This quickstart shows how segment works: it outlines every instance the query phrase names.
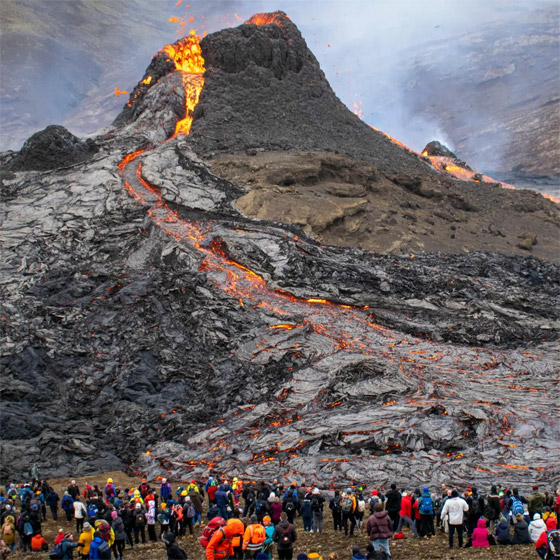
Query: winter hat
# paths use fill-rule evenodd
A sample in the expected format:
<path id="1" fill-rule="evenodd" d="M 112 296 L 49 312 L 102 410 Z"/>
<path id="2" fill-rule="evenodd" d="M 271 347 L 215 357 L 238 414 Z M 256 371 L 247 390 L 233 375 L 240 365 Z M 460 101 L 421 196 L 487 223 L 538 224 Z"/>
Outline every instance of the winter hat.
<path id="1" fill-rule="evenodd" d="M 250 519 L 251 523 L 256 523 L 258 522 L 258 518 L 257 515 L 253 514 L 254 515 L 251 515 Z"/>
<path id="2" fill-rule="evenodd" d="M 373 490 L 372 492 L 372 496 L 378 496 L 378 492 L 377 490 Z"/>
<path id="3" fill-rule="evenodd" d="M 506 522 L 506 518 L 502 515 L 499 519 L 500 522 Z"/>
<path id="4" fill-rule="evenodd" d="M 91 524 L 89 522 L 85 522 L 83 528 L 86 532 L 87 531 L 91 530 Z"/>
<path id="5" fill-rule="evenodd" d="M 429 493 L 429 488 L 425 487 L 424 489 L 423 487 L 423 493 Z"/>
<path id="6" fill-rule="evenodd" d="M 532 488 L 533 491 L 538 490 L 539 486 L 538 488 L 538 485 L 533 485 Z"/>
<path id="7" fill-rule="evenodd" d="M 535 513 L 533 517 L 533 520 L 537 520 L 541 519 L 541 518 L 540 514 L 536 513 Z"/>
<path id="8" fill-rule="evenodd" d="M 111 517 L 114 519 L 118 517 L 118 515 L 117 511 L 112 511 L 111 513 Z"/>
<path id="9" fill-rule="evenodd" d="M 348 494 L 351 494 L 352 492 L 352 487 L 351 489 L 350 487 L 346 489 L 346 493 Z"/>
<path id="10" fill-rule="evenodd" d="M 312 493 L 316 495 L 316 494 L 320 494 L 320 491 L 317 487 L 313 489 Z"/>
<path id="11" fill-rule="evenodd" d="M 137 509 L 141 509 L 141 507 L 142 507 L 140 502 L 138 502 L 137 504 L 136 502 L 135 508 Z"/>
<path id="12" fill-rule="evenodd" d="M 304 553 L 299 553 L 296 560 L 308 560 L 308 555 Z"/>
<path id="13" fill-rule="evenodd" d="M 359 546 L 356 546 L 356 545 L 352 547 L 352 554 L 355 555 L 360 552 L 360 550 Z"/>
<path id="14" fill-rule="evenodd" d="M 175 535 L 171 532 L 167 532 L 162 536 L 162 540 L 168 545 L 172 544 L 175 540 Z"/>

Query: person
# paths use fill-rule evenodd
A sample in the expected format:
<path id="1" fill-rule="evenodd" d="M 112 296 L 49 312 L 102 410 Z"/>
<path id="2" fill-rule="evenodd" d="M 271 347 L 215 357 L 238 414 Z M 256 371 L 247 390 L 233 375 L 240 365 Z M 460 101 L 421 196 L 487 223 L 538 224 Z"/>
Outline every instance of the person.
<path id="1" fill-rule="evenodd" d="M 66 491 L 63 496 L 61 503 L 61 506 L 65 513 L 67 522 L 69 524 L 72 520 L 72 514 L 74 509 L 73 506 L 74 500 L 68 491 Z"/>
<path id="2" fill-rule="evenodd" d="M 148 540 L 151 542 L 157 542 L 156 531 L 155 529 L 157 520 L 156 513 L 156 508 L 154 500 L 147 500 L 148 508 L 145 517 L 148 530 Z M 192 533 L 192 527 L 191 529 L 191 535 Z"/>
<path id="3" fill-rule="evenodd" d="M 556 515 L 549 507 L 545 507 L 542 517 L 543 521 L 545 522 L 547 527 L 547 531 L 551 531 L 558 528 L 558 520 Z"/>
<path id="4" fill-rule="evenodd" d="M 507 545 L 511 544 L 511 538 L 509 524 L 505 517 L 501 516 L 499 522 L 496 526 L 495 531 L 495 537 L 498 544 L 503 545 Z"/>
<path id="5" fill-rule="evenodd" d="M 220 512 L 219 516 L 226 520 L 230 517 L 228 509 L 229 495 L 226 489 L 224 484 L 220 484 L 217 491 L 215 493 L 215 500 L 218 508 Z"/>
<path id="6" fill-rule="evenodd" d="M 64 536 L 62 543 L 62 560 L 72 560 L 73 556 L 73 550 L 78 547 L 78 543 L 73 543 L 73 536 L 71 532 L 67 532 Z"/>
<path id="7" fill-rule="evenodd" d="M 48 543 L 40 533 L 34 535 L 31 540 L 31 549 L 35 552 L 48 551 Z"/>
<path id="8" fill-rule="evenodd" d="M 104 542 L 99 531 L 95 531 L 93 540 L 90 546 L 89 559 L 92 560 L 102 560 L 99 552 L 99 548 Z"/>
<path id="9" fill-rule="evenodd" d="M 53 488 L 50 488 L 50 490 L 45 498 L 45 502 L 48 506 L 51 512 L 52 517 L 55 522 L 58 520 L 58 503 L 60 499 L 59 496 Z"/>
<path id="10" fill-rule="evenodd" d="M 188 496 L 193 506 L 195 514 L 193 521 L 194 521 L 194 526 L 200 525 L 202 522 L 203 500 L 199 492 L 193 489 L 191 489 Z"/>
<path id="11" fill-rule="evenodd" d="M 15 554 L 17 550 L 16 535 L 16 531 L 15 520 L 12 515 L 7 515 L 2 526 L 0 530 L 0 537 L 4 542 L 6 547 L 10 549 L 13 554 Z"/>
<path id="12" fill-rule="evenodd" d="M 265 529 L 258 521 L 257 515 L 253 514 L 250 519 L 251 523 L 246 527 L 243 538 L 242 549 L 245 553 L 245 558 L 255 558 L 258 552 L 260 552 L 263 547 L 266 537 Z"/>
<path id="13" fill-rule="evenodd" d="M 398 527 L 400 515 L 401 505 L 401 501 L 402 497 L 400 492 L 398 491 L 395 482 L 390 487 L 390 491 L 386 493 L 386 499 L 385 508 L 388 513 L 389 517 L 391 518 L 392 524 L 395 529 Z"/>
<path id="14" fill-rule="evenodd" d="M 242 497 L 244 500 L 244 504 L 243 517 L 251 516 L 255 513 L 256 499 L 256 494 L 254 489 L 246 485 L 242 492 Z"/>
<path id="15" fill-rule="evenodd" d="M 266 538 L 263 544 L 261 552 L 264 553 L 270 560 L 272 557 L 272 546 L 274 542 L 272 538 L 274 531 L 275 527 L 272 523 L 270 516 L 265 516 L 262 521 L 263 526 L 265 529 Z"/>
<path id="16" fill-rule="evenodd" d="M 361 533 L 363 529 L 363 520 L 366 507 L 366 503 L 363 494 L 363 489 L 359 487 L 356 497 L 356 503 L 355 518 L 358 531 Z"/>
<path id="17" fill-rule="evenodd" d="M 283 511 L 283 505 L 278 497 L 274 496 L 273 501 L 270 505 L 270 514 L 272 522 L 275 526 L 281 521 L 281 515 Z M 258 499 L 257 503 L 257 512 L 259 512 L 259 508 L 258 505 L 261 503 L 267 504 L 269 502 L 260 502 Z M 267 514 L 265 508 L 265 512 L 263 515 Z"/>
<path id="18" fill-rule="evenodd" d="M 283 511 L 286 512 L 289 523 L 293 524 L 294 520 L 298 507 L 298 501 L 297 492 L 295 486 L 291 486 L 285 493 L 282 500 L 283 506 Z"/>
<path id="19" fill-rule="evenodd" d="M 308 555 L 308 560 L 323 560 L 319 553 L 318 552 L 317 548 L 313 547 L 310 547 Z"/>
<path id="20" fill-rule="evenodd" d="M 416 500 L 417 504 L 417 511 L 420 516 L 418 534 L 422 537 L 429 538 L 435 536 L 434 517 L 435 504 L 428 487 L 422 489 L 422 493 L 418 500 Z"/>
<path id="21" fill-rule="evenodd" d="M 80 557 L 84 560 L 88 559 L 89 555 L 90 547 L 94 537 L 94 530 L 89 522 L 85 522 L 81 533 L 78 540 L 78 550 Z"/>
<path id="22" fill-rule="evenodd" d="M 168 560 L 185 560 L 188 558 L 186 552 L 177 544 L 175 536 L 172 532 L 168 532 L 163 535 L 162 539 L 166 546 L 167 556 Z"/>
<path id="23" fill-rule="evenodd" d="M 166 478 L 162 478 L 160 488 L 160 493 L 161 501 L 163 502 L 167 502 L 172 494 L 172 488 L 170 484 L 167 480 Z"/>
<path id="24" fill-rule="evenodd" d="M 141 503 L 136 503 L 134 507 L 133 516 L 134 540 L 136 545 L 138 545 L 141 537 L 142 544 L 146 543 L 145 527 L 146 523 L 145 513 L 143 507 Z"/>
<path id="25" fill-rule="evenodd" d="M 278 525 L 276 526 L 272 537 L 277 546 L 278 560 L 292 560 L 293 556 L 293 545 L 297 539 L 297 535 L 295 527 L 289 522 L 287 513 L 284 510 L 281 515 L 281 519 Z"/>
<path id="26" fill-rule="evenodd" d="M 113 530 L 114 534 L 114 542 L 112 546 L 112 549 L 115 560 L 121 560 L 124 552 L 126 535 L 124 523 L 117 511 L 113 510 L 111 513 L 111 526 Z"/>
<path id="27" fill-rule="evenodd" d="M 412 519 L 412 498 L 406 491 L 402 493 L 401 504 L 401 508 L 399 514 L 399 520 L 397 530 L 397 532 L 401 532 L 404 525 L 411 528 L 415 537 L 418 537 L 418 533 L 415 525 Z"/>
<path id="28" fill-rule="evenodd" d="M 81 502 L 79 494 L 75 500 L 73 504 L 74 517 L 76 521 L 76 531 L 78 534 L 82 531 L 85 519 L 87 515 L 87 510 L 83 502 Z"/>
<path id="29" fill-rule="evenodd" d="M 205 551 L 206 556 L 206 560 L 220 560 L 225 558 L 234 554 L 233 545 L 233 539 L 243 535 L 245 529 L 242 521 L 237 518 L 232 518 L 227 520 L 226 525 L 216 530 L 210 539 Z"/>
<path id="30" fill-rule="evenodd" d="M 528 527 L 528 531 L 530 536 L 533 543 L 536 543 L 540 536 L 542 532 L 547 532 L 547 527 L 545 523 L 541 518 L 541 514 L 535 513 L 533 517 L 533 520 L 529 523 Z"/>
<path id="31" fill-rule="evenodd" d="M 364 560 L 366 559 L 366 555 L 360 551 L 360 547 L 356 545 L 352 547 L 352 560 Z"/>
<path id="32" fill-rule="evenodd" d="M 529 496 L 528 505 L 529 518 L 533 519 L 535 513 L 542 514 L 543 509 L 545 505 L 546 496 L 540 491 L 538 485 L 533 485 L 532 489 L 533 491 L 531 495 Z"/>
<path id="33" fill-rule="evenodd" d="M 460 549 L 463 545 L 463 527 L 464 515 L 468 510 L 468 505 L 465 500 L 459 498 L 457 490 L 455 488 L 451 493 L 451 498 L 445 501 L 441 514 L 442 520 L 446 517 L 448 518 L 449 528 L 449 549 L 453 548 L 454 533 L 457 532 L 458 538 L 458 546 Z"/>
<path id="34" fill-rule="evenodd" d="M 472 548 L 486 548 L 490 546 L 489 541 L 488 535 L 489 535 L 484 518 L 480 518 L 477 523 L 477 527 L 473 530 L 472 539 Z"/>
<path id="35" fill-rule="evenodd" d="M 72 480 L 70 485 L 69 485 L 67 489 L 67 493 L 72 497 L 72 500 L 75 500 L 76 498 L 80 493 L 79 487 L 77 485 L 75 480 Z"/>
<path id="36" fill-rule="evenodd" d="M 560 532 L 556 529 L 548 532 L 542 532 L 535 546 L 538 555 L 545 560 L 557 560 L 560 556 Z"/>
<path id="37" fill-rule="evenodd" d="M 339 490 L 335 490 L 334 496 L 330 499 L 329 504 L 329 509 L 331 510 L 333 522 L 333 527 L 335 532 L 342 531 L 342 519 L 341 498 Z"/>
<path id="38" fill-rule="evenodd" d="M 377 502 L 374 507 L 374 512 L 368 519 L 366 526 L 366 531 L 375 551 L 384 551 L 390 559 L 389 539 L 392 537 L 393 527 L 392 521 L 389 516 L 388 512 L 383 509 L 383 503 Z"/>
<path id="39" fill-rule="evenodd" d="M 357 508 L 357 504 L 355 496 L 353 494 L 352 488 L 348 487 L 342 496 L 341 506 L 342 514 L 342 524 L 346 536 L 353 536 L 356 523 L 355 512 Z M 348 522 L 350 522 L 350 530 L 348 527 Z"/>
<path id="40" fill-rule="evenodd" d="M 502 512 L 501 501 L 496 486 L 492 484 L 490 494 L 487 498 L 485 506 L 483 512 L 484 517 L 490 522 L 489 526 L 491 531 L 494 529 L 496 520 L 498 520 Z"/>
<path id="41" fill-rule="evenodd" d="M 524 518 L 521 514 L 517 514 L 515 518 L 514 526 L 514 533 L 513 538 L 511 544 L 517 545 L 518 544 L 531 544 L 532 542 L 528 530 L 528 525 Z"/>
<path id="42" fill-rule="evenodd" d="M 316 533 L 322 533 L 323 529 L 323 520 L 324 516 L 323 511 L 323 507 L 325 499 L 321 494 L 319 488 L 315 487 L 312 492 L 311 497 L 311 506 L 313 518 L 312 523 L 312 531 Z"/>
<path id="43" fill-rule="evenodd" d="M 310 493 L 306 494 L 301 502 L 300 509 L 299 513 L 302 519 L 304 532 L 311 532 L 313 519 L 313 513 Z"/>

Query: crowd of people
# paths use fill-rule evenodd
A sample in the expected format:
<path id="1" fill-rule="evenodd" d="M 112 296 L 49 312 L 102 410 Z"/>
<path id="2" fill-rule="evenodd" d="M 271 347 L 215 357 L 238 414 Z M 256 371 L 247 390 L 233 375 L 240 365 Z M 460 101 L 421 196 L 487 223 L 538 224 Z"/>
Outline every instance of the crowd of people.
<path id="1" fill-rule="evenodd" d="M 325 530 L 325 515 L 328 511 L 334 532 L 349 538 L 356 534 L 367 535 L 369 545 L 362 551 L 358 546 L 350 547 L 352 560 L 391 558 L 390 544 L 393 539 L 405 538 L 404 530 L 413 538 L 430 540 L 440 529 L 448 534 L 449 547 L 482 547 L 533 544 L 539 556 L 545 560 L 560 559 L 560 534 L 557 527 L 560 514 L 560 492 L 542 492 L 535 485 L 527 498 L 517 490 L 494 486 L 484 495 L 474 487 L 460 491 L 442 486 L 441 491 L 433 492 L 428 488 L 404 489 L 392 484 L 388 490 L 381 488 L 368 490 L 360 486 L 326 491 L 294 482 L 286 486 L 278 481 L 243 482 L 236 477 L 229 481 L 222 477 L 209 477 L 204 483 L 193 480 L 188 484 L 172 486 L 165 478 L 150 483 L 144 478 L 137 487 L 119 489 L 109 477 L 103 486 L 86 484 L 81 489 L 73 479 L 61 496 L 47 481 L 37 479 L 25 484 L 10 483 L 0 495 L 0 548 L 3 560 L 16 551 L 48 551 L 50 558 L 72 559 L 75 552 L 80 560 L 124 559 L 126 547 L 132 549 L 148 542 L 164 541 L 168 559 L 184 559 L 188 556 L 180 545 L 181 539 L 194 539 L 195 528 L 199 525 L 200 543 L 207 560 L 220 560 L 225 558 L 267 560 L 293 560 L 297 541 L 296 517 L 300 519 L 302 532 L 321 533 Z M 49 512 L 53 521 L 67 523 L 50 545 L 41 533 Z M 322 560 L 318 549 L 297 553 L 297 560 Z M 325 558 L 338 558 L 333 553 Z M 75 523 L 75 532 L 69 529 Z"/>

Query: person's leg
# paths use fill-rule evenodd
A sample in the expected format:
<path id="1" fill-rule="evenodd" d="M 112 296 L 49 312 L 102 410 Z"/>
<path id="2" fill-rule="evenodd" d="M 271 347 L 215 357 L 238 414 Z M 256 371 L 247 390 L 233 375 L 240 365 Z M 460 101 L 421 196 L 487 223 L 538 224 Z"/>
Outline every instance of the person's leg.
<path id="1" fill-rule="evenodd" d="M 453 546 L 453 537 L 455 530 L 456 526 L 451 524 L 449 524 L 449 548 L 452 548 Z"/>
<path id="2" fill-rule="evenodd" d="M 456 528 L 458 536 L 458 545 L 460 548 L 463 547 L 463 529 L 464 531 L 463 525 L 457 525 Z"/>

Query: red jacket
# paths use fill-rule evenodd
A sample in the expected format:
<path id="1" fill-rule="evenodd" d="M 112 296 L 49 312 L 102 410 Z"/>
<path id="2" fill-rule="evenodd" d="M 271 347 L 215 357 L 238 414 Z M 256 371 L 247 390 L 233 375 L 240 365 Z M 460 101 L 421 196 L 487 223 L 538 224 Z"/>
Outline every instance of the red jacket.
<path id="1" fill-rule="evenodd" d="M 541 547 L 544 552 L 548 551 L 548 536 L 546 531 L 543 531 L 539 537 L 535 544 L 535 547 L 538 551 Z"/>
<path id="2" fill-rule="evenodd" d="M 412 497 L 408 495 L 407 496 L 403 496 L 401 500 L 401 506 L 400 515 L 401 517 L 405 517 L 412 518 Z"/>

